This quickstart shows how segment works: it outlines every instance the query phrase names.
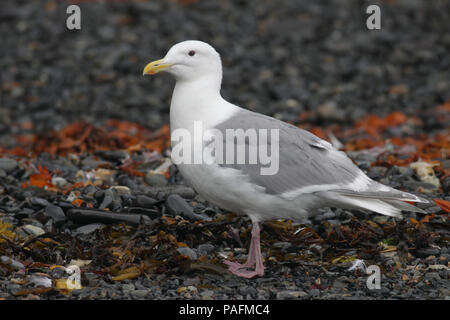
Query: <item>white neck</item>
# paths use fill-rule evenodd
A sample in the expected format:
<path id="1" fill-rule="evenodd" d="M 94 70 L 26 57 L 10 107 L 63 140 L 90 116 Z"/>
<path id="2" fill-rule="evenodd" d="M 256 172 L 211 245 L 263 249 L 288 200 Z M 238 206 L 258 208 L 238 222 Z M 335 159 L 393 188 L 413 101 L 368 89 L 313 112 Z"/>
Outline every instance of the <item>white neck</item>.
<path id="1" fill-rule="evenodd" d="M 240 108 L 223 99 L 220 93 L 221 82 L 221 78 L 216 75 L 211 77 L 205 76 L 198 79 L 189 81 L 178 79 L 177 80 L 173 94 L 170 111 L 170 121 L 171 131 L 180 128 L 185 128 L 191 131 L 194 121 L 202 121 L 205 128 L 210 128 L 228 118 Z"/>

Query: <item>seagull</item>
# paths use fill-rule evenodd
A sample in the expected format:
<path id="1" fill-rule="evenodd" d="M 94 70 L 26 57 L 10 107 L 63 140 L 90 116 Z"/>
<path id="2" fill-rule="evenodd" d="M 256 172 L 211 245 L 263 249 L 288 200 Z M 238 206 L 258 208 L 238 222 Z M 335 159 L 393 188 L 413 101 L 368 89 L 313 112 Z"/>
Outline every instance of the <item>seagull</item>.
<path id="1" fill-rule="evenodd" d="M 190 40 L 174 44 L 162 59 L 148 63 L 143 70 L 143 75 L 151 75 L 164 71 L 174 76 L 176 80 L 170 107 L 170 125 L 172 149 L 172 158 L 186 182 L 194 188 L 199 195 L 208 201 L 226 210 L 248 216 L 252 222 L 251 240 L 247 260 L 244 264 L 225 260 L 230 272 L 240 277 L 250 278 L 265 275 L 260 243 L 260 224 L 266 220 L 283 219 L 304 222 L 319 209 L 325 207 L 337 207 L 372 211 L 381 214 L 401 218 L 401 211 L 425 212 L 407 202 L 429 202 L 417 196 L 400 191 L 372 180 L 350 160 L 345 153 L 336 149 L 329 143 L 307 131 L 271 117 L 242 108 L 227 101 L 221 96 L 222 66 L 220 55 L 212 46 L 202 41 Z M 231 152 L 205 152 L 216 140 L 224 145 L 234 147 L 245 146 L 244 156 L 257 149 L 271 150 L 277 163 L 270 173 L 266 159 L 260 156 L 256 162 L 244 161 L 235 161 L 237 156 Z M 181 145 L 186 158 L 201 158 L 202 152 L 208 154 L 203 161 L 174 161 L 174 149 Z M 199 124 L 203 130 L 202 143 L 188 137 L 196 135 Z M 228 135 L 228 131 L 244 133 L 244 138 Z M 275 133 L 264 137 L 262 133 Z M 224 160 L 224 153 L 231 156 Z M 213 136 L 206 134 L 213 132 Z"/>

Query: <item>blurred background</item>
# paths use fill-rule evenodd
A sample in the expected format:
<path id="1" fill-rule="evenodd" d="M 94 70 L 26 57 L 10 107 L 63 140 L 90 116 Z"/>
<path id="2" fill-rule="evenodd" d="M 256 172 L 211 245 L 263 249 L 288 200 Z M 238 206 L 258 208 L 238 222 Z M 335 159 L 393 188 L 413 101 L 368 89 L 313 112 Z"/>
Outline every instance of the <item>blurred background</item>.
<path id="1" fill-rule="evenodd" d="M 110 118 L 136 122 L 152 130 L 168 123 L 169 107 L 174 81 L 169 75 L 142 78 L 142 70 L 147 62 L 163 57 L 172 45 L 183 40 L 196 39 L 208 42 L 221 54 L 224 67 L 223 96 L 230 101 L 247 108 L 296 123 L 300 121 L 300 115 L 311 110 L 319 111 L 317 116 L 307 119 L 317 125 L 353 122 L 368 113 L 384 116 L 394 110 L 417 115 L 450 99 L 450 0 L 331 1 L 270 0 L 228 1 L 182 0 L 126 0 L 108 1 L 86 0 L 71 1 L 55 0 L 2 0 L 0 6 L 0 145 L 11 147 L 15 142 L 12 136 L 28 132 L 39 132 L 47 128 L 60 129 L 72 122 L 82 119 L 99 124 Z M 367 30 L 366 25 L 366 7 L 375 3 L 381 7 L 381 30 Z M 66 29 L 67 6 L 77 3 L 81 9 L 81 30 Z M 429 127 L 443 126 L 430 119 Z"/>

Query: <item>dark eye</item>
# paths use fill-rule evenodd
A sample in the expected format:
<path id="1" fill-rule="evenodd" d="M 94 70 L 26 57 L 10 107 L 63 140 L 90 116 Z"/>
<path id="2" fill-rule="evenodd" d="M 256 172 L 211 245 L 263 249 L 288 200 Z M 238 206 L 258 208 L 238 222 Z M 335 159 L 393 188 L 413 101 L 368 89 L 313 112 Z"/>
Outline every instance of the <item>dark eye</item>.
<path id="1" fill-rule="evenodd" d="M 193 50 L 192 50 L 188 52 L 189 57 L 190 56 L 194 56 L 196 52 Z"/>

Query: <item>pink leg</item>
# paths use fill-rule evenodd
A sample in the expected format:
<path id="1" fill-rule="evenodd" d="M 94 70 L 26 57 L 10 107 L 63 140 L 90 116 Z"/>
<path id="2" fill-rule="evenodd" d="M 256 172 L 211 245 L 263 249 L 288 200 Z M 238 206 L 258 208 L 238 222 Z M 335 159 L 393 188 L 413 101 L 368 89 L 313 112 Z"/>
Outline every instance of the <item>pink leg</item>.
<path id="1" fill-rule="evenodd" d="M 240 264 L 235 262 L 227 261 L 224 262 L 229 266 L 229 271 L 234 274 L 238 276 L 247 278 L 251 278 L 255 276 L 262 276 L 264 273 L 263 259 L 262 259 L 260 243 L 260 228 L 258 223 L 253 223 L 252 232 L 252 237 L 249 251 L 248 258 L 245 264 Z M 255 270 L 247 270 L 253 268 Z"/>

